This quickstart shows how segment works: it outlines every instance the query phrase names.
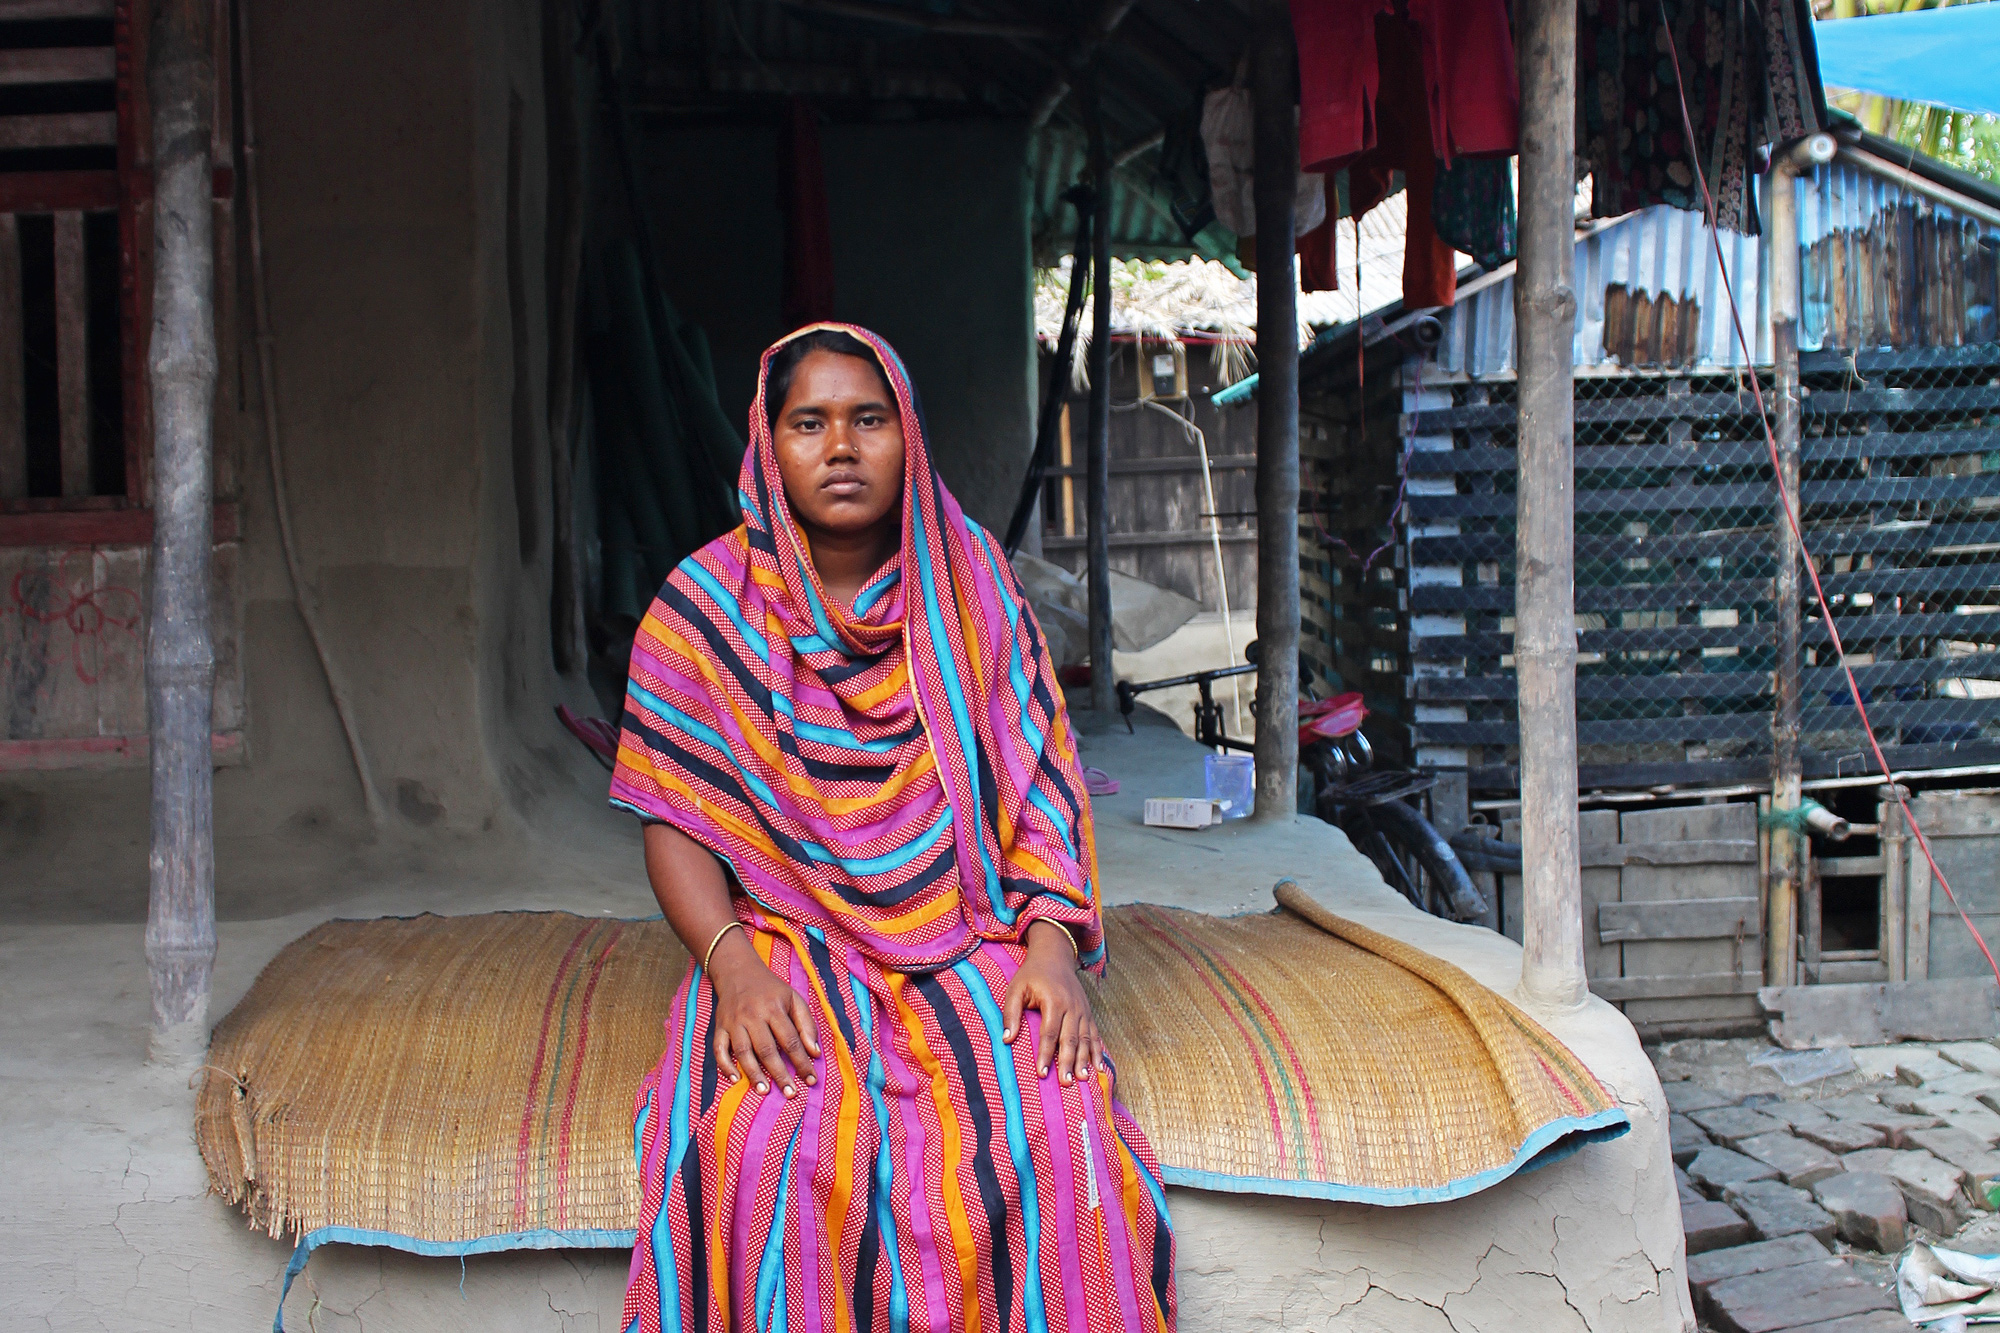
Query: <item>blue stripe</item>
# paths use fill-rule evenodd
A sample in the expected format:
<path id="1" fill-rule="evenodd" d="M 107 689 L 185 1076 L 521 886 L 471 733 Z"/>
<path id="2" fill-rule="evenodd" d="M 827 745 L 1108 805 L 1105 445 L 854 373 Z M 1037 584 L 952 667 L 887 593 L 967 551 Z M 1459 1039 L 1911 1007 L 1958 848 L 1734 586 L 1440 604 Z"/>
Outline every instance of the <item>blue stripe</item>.
<path id="1" fill-rule="evenodd" d="M 899 566 L 857 595 L 853 607 L 853 615 L 858 618 L 866 615 L 885 594 L 901 582 L 901 570 Z"/>
<path id="2" fill-rule="evenodd" d="M 867 1082 L 878 1130 L 878 1145 L 874 1167 L 874 1189 L 877 1225 L 886 1254 L 891 1287 L 889 1305 L 891 1333 L 909 1333 L 908 1303 L 900 1262 L 893 1205 L 894 1164 L 889 1125 L 889 1113 L 885 1100 L 886 1070 L 876 1045 L 872 997 L 861 978 L 850 973 L 849 983 L 870 1052 Z"/>
<path id="3" fill-rule="evenodd" d="M 1012 1048 L 1003 1038 L 1002 1016 L 982 973 L 968 960 L 954 965 L 986 1028 L 991 1044 L 997 1082 L 1005 1113 L 1005 1132 L 1020 1191 L 1024 1236 L 1029 1260 L 1025 1264 L 1023 1300 L 1027 1333 L 1046 1333 L 1048 1327 L 1044 1306 L 1038 1257 L 1044 1252 L 1034 1164 L 1028 1145 Z"/>
<path id="4" fill-rule="evenodd" d="M 804 1119 L 802 1115 L 786 1145 L 773 1214 L 773 1219 L 759 1267 L 756 1297 L 757 1323 L 762 1329 L 771 1330 L 783 1326 L 785 1304 L 782 1284 L 784 1276 L 783 1241 L 787 1226 L 786 1214 L 789 1186 L 797 1144 Z"/>
<path id="5" fill-rule="evenodd" d="M 1009 622 L 1011 644 L 1008 663 L 1010 680 L 1020 705 L 1021 727 L 1032 751 L 1038 761 L 1044 749 L 1045 737 L 1032 721 L 1029 705 L 1032 693 L 1021 655 L 1020 604 L 1013 596 L 995 563 L 991 537 L 982 530 L 974 530 L 983 540 L 979 544 L 999 589 Z M 1087 876 L 1087 867 L 1083 867 L 1067 820 L 1032 779 L 1027 797 L 1047 814 L 1062 839 L 1069 856 Z M 1087 880 L 1084 886 L 1086 901 L 1094 899 L 1094 887 Z"/>
<path id="6" fill-rule="evenodd" d="M 737 628 L 747 644 L 767 666 L 771 663 L 769 644 L 763 633 L 750 627 L 741 614 L 736 596 L 724 590 L 712 574 L 696 560 L 688 559 L 679 568 L 706 593 L 715 606 L 725 614 Z"/>
<path id="7" fill-rule="evenodd" d="M 803 841 L 799 843 L 814 861 L 838 865 L 851 874 L 860 875 L 876 874 L 896 869 L 929 851 L 952 825 L 954 816 L 949 804 L 944 803 L 939 817 L 921 837 L 896 851 L 872 858 L 848 860 L 817 844 Z"/>
<path id="8" fill-rule="evenodd" d="M 663 720 L 671 720 L 683 731 L 725 755 L 750 789 L 771 809 L 783 809 L 774 791 L 757 776 L 753 774 L 737 759 L 734 747 L 719 733 L 646 690 L 634 681 L 628 687 L 628 694 L 636 697 Z"/>
<path id="9" fill-rule="evenodd" d="M 801 654 L 833 651 L 833 647 L 817 634 L 812 636 L 794 637 L 790 640 L 794 650 Z"/>
<path id="10" fill-rule="evenodd" d="M 694 1045 L 699 993 L 704 975 L 698 963 L 691 970 L 684 1010 L 680 1057 L 669 1116 L 669 1148 L 663 1174 L 665 1197 L 670 1196 L 690 1142 L 689 1105 L 693 1084 L 690 1074 L 691 1051 Z M 650 1236 L 659 1291 L 661 1329 L 680 1329 L 682 1325 L 677 1258 L 674 1252 L 669 1209 L 664 1196 Z"/>
<path id="11" fill-rule="evenodd" d="M 903 741 L 895 737 L 872 741 L 863 741 L 850 731 L 802 721 L 797 718 L 793 701 L 775 690 L 771 696 L 775 711 L 783 714 L 792 720 L 794 734 L 802 738 L 840 748 L 876 754 L 890 753 Z"/>
<path id="12" fill-rule="evenodd" d="M 942 620 L 928 546 L 920 532 L 912 543 L 920 563 L 919 578 L 937 666 L 940 670 L 960 753 L 968 757 L 967 795 L 972 807 L 965 826 L 978 854 L 991 908 L 1002 925 L 1013 925 L 1019 913 L 1008 906 L 996 869 L 988 853 L 983 835 L 985 822 L 976 780 L 969 770 L 978 748 L 977 735 L 972 728 Z M 922 520 L 913 517 L 913 528 Z"/>

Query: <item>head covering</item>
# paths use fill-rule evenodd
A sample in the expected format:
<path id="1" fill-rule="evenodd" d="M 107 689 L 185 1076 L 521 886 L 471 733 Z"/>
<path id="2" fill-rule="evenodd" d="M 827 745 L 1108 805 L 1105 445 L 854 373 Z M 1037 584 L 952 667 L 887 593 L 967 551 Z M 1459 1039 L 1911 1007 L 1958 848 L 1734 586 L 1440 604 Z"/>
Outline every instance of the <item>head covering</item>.
<path id="1" fill-rule="evenodd" d="M 918 399 L 899 356 L 878 336 L 855 326 L 817 323 L 765 350 L 740 482 L 743 525 L 693 554 L 669 577 L 635 638 L 612 802 L 647 819 L 669 822 L 727 861 L 748 898 L 737 910 L 752 925 L 758 909 L 822 932 L 899 971 L 929 971 L 965 956 L 981 939 L 1020 941 L 1032 920 L 1050 918 L 1070 928 L 1085 963 L 1101 968 L 1103 953 L 1089 807 L 1058 683 L 1040 633 L 1013 571 L 990 534 L 967 518 L 934 471 Z M 899 407 L 906 452 L 901 548 L 845 609 L 825 594 L 784 493 L 764 400 L 773 356 L 786 342 L 822 329 L 849 333 L 873 349 Z"/>

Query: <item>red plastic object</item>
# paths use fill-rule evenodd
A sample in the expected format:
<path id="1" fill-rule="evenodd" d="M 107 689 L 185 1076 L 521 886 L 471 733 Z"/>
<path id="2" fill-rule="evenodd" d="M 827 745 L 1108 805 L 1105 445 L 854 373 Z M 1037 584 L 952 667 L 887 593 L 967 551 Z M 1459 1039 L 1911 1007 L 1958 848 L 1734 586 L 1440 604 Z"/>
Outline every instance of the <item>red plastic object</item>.
<path id="1" fill-rule="evenodd" d="M 1299 739 L 1301 746 L 1320 739 L 1335 739 L 1358 731 L 1367 714 L 1360 692 L 1346 692 L 1329 699 L 1301 703 L 1299 707 L 1300 720 Z"/>

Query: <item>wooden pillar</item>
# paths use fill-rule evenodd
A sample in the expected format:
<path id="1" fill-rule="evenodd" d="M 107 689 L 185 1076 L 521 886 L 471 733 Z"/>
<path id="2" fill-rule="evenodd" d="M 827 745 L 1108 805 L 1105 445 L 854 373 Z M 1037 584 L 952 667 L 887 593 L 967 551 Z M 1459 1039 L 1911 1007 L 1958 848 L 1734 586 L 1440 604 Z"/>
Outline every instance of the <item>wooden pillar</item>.
<path id="1" fill-rule="evenodd" d="M 1258 581 L 1258 683 L 1255 706 L 1255 820 L 1290 823 L 1297 814 L 1298 658 L 1301 626 L 1298 533 L 1300 485 L 1298 370 L 1299 358 L 1294 212 L 1299 161 L 1296 103 L 1297 58 L 1288 10 L 1278 8 L 1257 38 L 1250 70 L 1253 101 L 1254 199 L 1256 221 L 1258 402 L 1256 486 Z"/>
<path id="2" fill-rule="evenodd" d="M 1087 579 L 1091 670 L 1091 708 L 1107 714 L 1116 707 L 1109 560 L 1109 447 L 1112 287 L 1110 276 L 1111 187 L 1109 150 L 1102 121 L 1099 82 L 1094 71 L 1087 82 L 1087 115 L 1090 171 L 1094 187 L 1094 214 L 1091 257 L 1093 293 L 1092 336 L 1089 351 L 1090 390 L 1087 443 Z"/>
<path id="3" fill-rule="evenodd" d="M 145 946 L 153 1010 L 151 1059 L 176 1065 L 198 1061 L 207 1044 L 207 1012 L 216 941 L 214 916 L 211 745 L 214 662 L 210 636 L 213 469 L 212 408 L 217 370 L 214 316 L 211 139 L 215 86 L 211 0 L 156 0 L 147 72 L 152 110 L 155 212 L 153 318 L 149 362 L 154 441 L 150 616 L 146 652 L 151 778 L 150 890 Z"/>
<path id="4" fill-rule="evenodd" d="M 1798 326 L 1800 294 L 1796 176 L 1799 170 L 1832 160 L 1836 146 L 1829 135 L 1807 136 L 1776 155 L 1770 175 L 1771 257 L 1768 281 L 1774 367 L 1773 425 L 1778 461 L 1772 516 L 1776 562 L 1774 593 L 1777 635 L 1774 681 L 1772 813 L 1780 818 L 1771 829 L 1766 894 L 1764 981 L 1767 986 L 1787 986 L 1797 982 L 1796 950 L 1807 847 L 1805 832 L 1782 819 L 1798 810 L 1802 797 L 1800 734 L 1801 611 L 1800 542 L 1793 525 L 1799 496 L 1800 412 Z"/>
<path id="5" fill-rule="evenodd" d="M 1518 369 L 1518 460 L 1516 631 L 1523 866 L 1523 995 L 1534 1004 L 1554 1009 L 1578 1005 L 1587 997 L 1581 904 L 1575 692 L 1573 469 L 1574 161 L 1576 8 L 1572 0 L 1525 0 L 1516 8 L 1518 69 L 1521 92 L 1519 257 L 1515 289 Z"/>

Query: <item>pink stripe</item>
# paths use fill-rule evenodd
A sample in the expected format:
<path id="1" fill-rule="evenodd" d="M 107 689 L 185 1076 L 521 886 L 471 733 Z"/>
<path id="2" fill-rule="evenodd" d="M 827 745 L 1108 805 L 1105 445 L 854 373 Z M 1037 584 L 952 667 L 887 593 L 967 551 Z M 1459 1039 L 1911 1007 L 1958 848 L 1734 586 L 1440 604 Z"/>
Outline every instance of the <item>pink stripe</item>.
<path id="1" fill-rule="evenodd" d="M 580 1079 L 588 1047 L 591 1005 L 605 965 L 625 927 L 621 922 L 612 931 L 604 947 L 597 957 L 583 995 L 578 1023 L 578 1037 L 559 1127 L 556 1184 L 557 1219 L 559 1229 L 568 1227 L 567 1186 L 570 1151 L 570 1132 Z"/>
<path id="2" fill-rule="evenodd" d="M 540 1089 L 543 1062 L 546 1058 L 551 1024 L 564 979 L 577 952 L 595 928 L 595 924 L 587 924 L 577 934 L 562 959 L 546 998 L 531 1080 L 524 1103 L 518 1142 L 514 1199 L 514 1215 L 517 1228 L 526 1226 L 527 1182 L 534 1108 Z"/>
<path id="3" fill-rule="evenodd" d="M 1148 920 L 1143 920 L 1145 928 L 1173 949 L 1208 990 L 1239 1032 L 1254 1063 L 1267 1100 L 1276 1153 L 1282 1160 L 1287 1154 L 1279 1102 L 1257 1041 L 1238 1015 L 1236 1006 L 1213 981 L 1195 959 L 1165 932 Z"/>

